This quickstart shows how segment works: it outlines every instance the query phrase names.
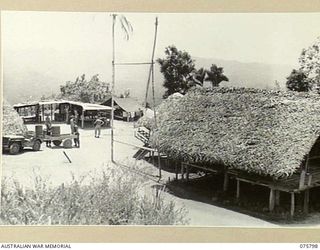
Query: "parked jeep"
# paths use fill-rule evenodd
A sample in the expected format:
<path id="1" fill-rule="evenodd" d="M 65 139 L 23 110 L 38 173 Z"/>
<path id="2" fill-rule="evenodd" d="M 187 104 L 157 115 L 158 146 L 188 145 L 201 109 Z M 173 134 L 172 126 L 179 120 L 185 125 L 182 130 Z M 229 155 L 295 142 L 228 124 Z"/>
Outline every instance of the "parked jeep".
<path id="1" fill-rule="evenodd" d="M 35 151 L 39 151 L 41 148 L 41 143 L 43 142 L 43 138 L 35 135 L 33 132 L 29 132 L 25 135 L 4 135 L 2 138 L 2 145 L 3 151 L 9 151 L 9 153 L 14 155 L 19 153 L 20 152 L 25 148 L 31 148 Z"/>

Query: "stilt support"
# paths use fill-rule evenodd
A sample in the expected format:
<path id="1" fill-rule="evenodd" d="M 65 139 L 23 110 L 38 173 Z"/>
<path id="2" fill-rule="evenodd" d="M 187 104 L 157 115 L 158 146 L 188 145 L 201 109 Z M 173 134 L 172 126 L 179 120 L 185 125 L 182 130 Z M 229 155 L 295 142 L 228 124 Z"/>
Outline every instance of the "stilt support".
<path id="1" fill-rule="evenodd" d="M 189 181 L 189 174 L 190 168 L 187 164 L 186 166 L 186 180 Z"/>
<path id="2" fill-rule="evenodd" d="M 223 191 L 224 192 L 226 192 L 228 189 L 229 180 L 228 173 L 226 170 L 224 173 Z"/>
<path id="3" fill-rule="evenodd" d="M 304 203 L 303 210 L 305 214 L 306 212 L 306 215 L 309 211 L 309 196 L 310 190 L 308 189 L 304 191 Z"/>
<path id="4" fill-rule="evenodd" d="M 236 195 L 236 199 L 239 200 L 240 196 L 240 180 L 239 179 L 235 180 L 237 181 L 237 186 Z"/>
<path id="5" fill-rule="evenodd" d="M 181 179 L 184 180 L 184 165 L 185 164 L 181 163 Z"/>
<path id="6" fill-rule="evenodd" d="M 273 212 L 275 205 L 275 191 L 272 187 L 270 190 L 269 201 L 269 211 L 272 212 Z"/>
<path id="7" fill-rule="evenodd" d="M 175 160 L 174 164 L 175 162 L 175 179 L 178 180 L 178 164 Z"/>
<path id="8" fill-rule="evenodd" d="M 295 194 L 293 191 L 291 194 L 291 205 L 290 214 L 292 218 L 294 216 L 295 208 Z"/>

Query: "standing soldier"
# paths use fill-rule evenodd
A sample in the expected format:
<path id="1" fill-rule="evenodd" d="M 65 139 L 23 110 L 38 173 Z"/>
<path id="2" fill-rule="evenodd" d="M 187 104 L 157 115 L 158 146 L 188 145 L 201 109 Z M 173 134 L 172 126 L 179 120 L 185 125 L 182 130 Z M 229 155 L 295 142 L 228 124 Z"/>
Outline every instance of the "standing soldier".
<path id="1" fill-rule="evenodd" d="M 95 129 L 95 137 L 98 138 L 99 138 L 101 132 L 101 128 L 104 123 L 102 119 L 101 119 L 99 115 L 98 117 L 95 121 L 94 123 Z"/>
<path id="2" fill-rule="evenodd" d="M 75 120 L 73 115 L 71 115 L 70 118 L 71 118 L 70 121 L 71 134 L 74 134 L 75 130 L 74 128 L 75 126 Z"/>
<path id="3" fill-rule="evenodd" d="M 45 119 L 46 132 L 47 133 L 45 134 L 50 136 L 52 131 L 52 124 L 49 116 L 47 115 Z M 51 147 L 51 141 L 49 140 L 46 141 L 46 146 L 49 147 Z"/>
<path id="4" fill-rule="evenodd" d="M 80 135 L 78 125 L 75 125 L 74 128 L 74 134 L 78 137 L 74 138 L 74 142 L 76 148 L 77 146 L 79 149 L 80 145 Z"/>

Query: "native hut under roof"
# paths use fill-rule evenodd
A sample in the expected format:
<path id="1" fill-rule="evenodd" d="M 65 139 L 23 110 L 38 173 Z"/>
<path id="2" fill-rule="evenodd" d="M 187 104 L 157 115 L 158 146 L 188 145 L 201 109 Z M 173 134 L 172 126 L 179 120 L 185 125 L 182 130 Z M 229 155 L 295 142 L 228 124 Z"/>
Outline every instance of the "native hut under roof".
<path id="1" fill-rule="evenodd" d="M 212 90 L 202 89 L 196 89 L 181 98 L 169 100 L 166 104 L 167 108 L 166 112 L 158 117 L 158 128 L 154 131 L 152 140 L 158 142 L 161 150 L 174 158 L 192 162 L 203 162 L 217 164 L 222 164 L 229 167 L 255 173 L 261 175 L 267 175 L 277 178 L 289 176 L 299 168 L 320 135 L 320 97 L 309 94 L 238 88 L 216 88 Z"/>
<path id="2" fill-rule="evenodd" d="M 151 144 L 172 159 L 200 166 L 205 166 L 205 170 L 224 169 L 225 173 L 233 176 L 239 180 L 269 187 L 273 189 L 292 193 L 301 191 L 320 185 L 320 164 L 319 160 L 320 152 L 319 138 L 320 134 L 320 96 L 314 94 L 240 88 L 217 88 L 211 89 L 195 88 L 181 98 L 169 98 L 158 107 L 157 128 L 153 128 L 153 132 L 150 139 Z"/>

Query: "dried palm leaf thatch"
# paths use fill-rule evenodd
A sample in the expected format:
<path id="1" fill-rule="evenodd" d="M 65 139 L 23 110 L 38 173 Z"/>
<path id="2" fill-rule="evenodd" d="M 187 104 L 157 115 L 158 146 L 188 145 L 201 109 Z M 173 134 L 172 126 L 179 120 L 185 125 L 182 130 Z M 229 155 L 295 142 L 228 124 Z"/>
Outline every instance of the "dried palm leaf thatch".
<path id="1" fill-rule="evenodd" d="M 152 145 L 158 145 L 161 151 L 176 159 L 193 162 L 215 164 L 222 164 L 231 168 L 261 175 L 270 176 L 276 179 L 290 176 L 299 168 L 304 158 L 310 151 L 320 134 L 320 97 L 314 94 L 238 88 L 216 88 L 212 90 L 200 88 L 195 88 L 182 98 L 166 101 L 159 107 L 158 126 L 154 130 L 150 139 Z"/>
<path id="2" fill-rule="evenodd" d="M 156 115 L 161 114 L 161 116 L 165 116 L 166 112 L 166 110 L 170 107 L 168 106 L 174 105 L 176 101 L 177 101 L 184 96 L 183 95 L 174 93 L 174 94 L 171 95 L 160 104 L 162 105 L 157 106 L 156 109 Z M 155 129 L 156 126 L 154 116 L 146 115 L 138 119 L 137 126 L 143 126 L 147 128 L 152 130 Z"/>
<path id="3" fill-rule="evenodd" d="M 2 135 L 22 134 L 24 134 L 27 132 L 27 128 L 24 124 L 22 119 L 13 107 L 5 100 L 4 99 L 3 106 L 3 119 L 2 123 L 3 123 Z"/>

